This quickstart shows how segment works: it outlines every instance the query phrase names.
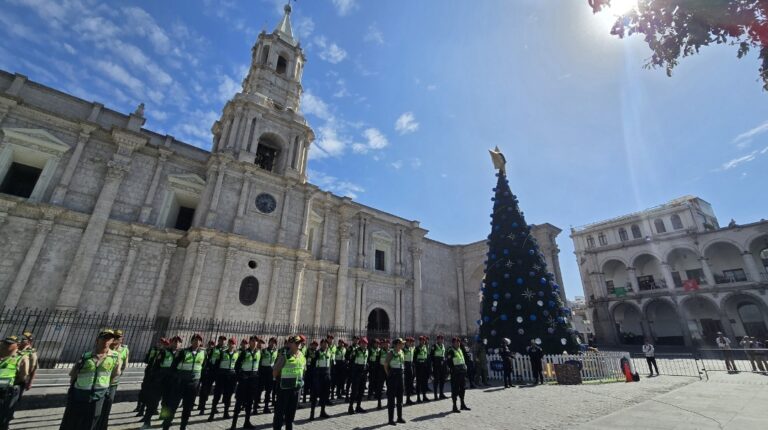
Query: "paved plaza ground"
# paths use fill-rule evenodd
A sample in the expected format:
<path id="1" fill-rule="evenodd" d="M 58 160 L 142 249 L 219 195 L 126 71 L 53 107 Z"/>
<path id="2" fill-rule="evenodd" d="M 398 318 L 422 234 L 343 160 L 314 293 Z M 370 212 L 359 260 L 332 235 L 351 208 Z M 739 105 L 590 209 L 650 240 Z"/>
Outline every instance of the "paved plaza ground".
<path id="1" fill-rule="evenodd" d="M 711 372 L 709 381 L 701 381 L 697 378 L 665 376 L 643 379 L 637 383 L 588 384 L 577 386 L 561 386 L 553 385 L 506 389 L 498 387 L 468 391 L 467 402 L 472 411 L 455 414 L 450 413 L 451 405 L 449 400 L 407 407 L 404 414 L 408 423 L 397 426 L 401 428 L 432 430 L 451 428 L 475 429 L 617 429 L 621 428 L 644 429 L 764 429 L 768 420 L 768 377 L 744 372 L 737 375 Z M 345 405 L 334 405 L 329 410 L 332 419 L 308 422 L 309 408 L 297 411 L 297 427 L 316 430 L 335 429 L 350 429 L 371 430 L 386 427 L 386 410 L 376 411 L 374 402 L 367 402 L 362 406 L 370 411 L 365 414 L 347 416 Z M 57 429 L 64 408 L 49 408 L 36 410 L 19 411 L 10 429 Z M 110 429 L 138 429 L 139 425 L 131 412 L 135 403 L 119 403 L 114 406 Z M 210 423 L 195 414 L 190 429 L 228 429 L 232 423 L 228 420 L 218 420 Z M 271 416 L 257 416 L 253 421 L 257 428 L 262 430 L 271 428 Z M 153 421 L 154 427 L 159 428 L 158 421 Z"/>

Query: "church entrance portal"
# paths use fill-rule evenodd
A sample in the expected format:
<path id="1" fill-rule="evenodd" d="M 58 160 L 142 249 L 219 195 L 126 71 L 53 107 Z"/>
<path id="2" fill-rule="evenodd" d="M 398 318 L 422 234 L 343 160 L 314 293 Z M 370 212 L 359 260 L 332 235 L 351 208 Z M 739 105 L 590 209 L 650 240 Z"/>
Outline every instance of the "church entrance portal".
<path id="1" fill-rule="evenodd" d="M 385 337 L 389 336 L 389 318 L 386 312 L 382 308 L 377 308 L 370 312 L 368 317 L 367 332 L 367 336 L 370 338 L 381 337 Z"/>

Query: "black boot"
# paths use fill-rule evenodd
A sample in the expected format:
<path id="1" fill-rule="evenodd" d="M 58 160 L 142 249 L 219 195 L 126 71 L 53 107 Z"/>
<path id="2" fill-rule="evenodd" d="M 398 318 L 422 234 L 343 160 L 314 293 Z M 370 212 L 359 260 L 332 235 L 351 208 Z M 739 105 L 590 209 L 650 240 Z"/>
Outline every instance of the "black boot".
<path id="1" fill-rule="evenodd" d="M 315 408 L 314 403 L 311 407 L 310 418 L 309 416 L 309 421 L 314 421 L 315 417 Z"/>
<path id="2" fill-rule="evenodd" d="M 322 418 L 330 418 L 330 416 L 326 413 L 325 408 L 325 406 L 321 406 L 321 411 L 319 416 Z"/>
<path id="3" fill-rule="evenodd" d="M 377 410 L 381 410 L 382 408 L 382 403 L 380 398 L 378 401 L 377 408 Z"/>
<path id="4" fill-rule="evenodd" d="M 355 412 L 358 413 L 364 413 L 367 411 L 361 407 L 360 403 L 358 403 L 355 409 Z"/>
<path id="5" fill-rule="evenodd" d="M 348 410 L 348 414 L 350 414 L 351 415 L 355 413 L 355 409 L 354 411 L 353 406 L 352 404 L 349 404 Z"/>
<path id="6" fill-rule="evenodd" d="M 452 412 L 456 413 L 460 413 L 460 411 L 457 407 L 455 399 L 453 402 L 453 407 Z"/>
<path id="7" fill-rule="evenodd" d="M 397 404 L 399 405 L 396 406 L 397 414 L 397 423 L 406 423 L 406 422 L 402 417 L 402 405 Z"/>
<path id="8" fill-rule="evenodd" d="M 462 400 L 461 405 L 461 410 L 470 411 L 471 411 L 471 407 L 470 409 Z"/>

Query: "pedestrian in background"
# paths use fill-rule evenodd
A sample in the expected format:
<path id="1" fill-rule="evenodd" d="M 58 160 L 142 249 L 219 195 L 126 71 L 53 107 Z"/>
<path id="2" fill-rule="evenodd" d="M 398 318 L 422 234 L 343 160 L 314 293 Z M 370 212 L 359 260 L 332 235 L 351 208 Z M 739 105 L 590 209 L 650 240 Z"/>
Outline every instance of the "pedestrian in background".
<path id="1" fill-rule="evenodd" d="M 544 356 L 544 352 L 534 339 L 531 339 L 531 343 L 527 348 L 527 353 L 530 359 L 534 380 L 534 384 L 544 384 L 543 373 L 543 365 L 542 361 Z"/>
<path id="2" fill-rule="evenodd" d="M 655 357 L 655 350 L 654 346 L 651 342 L 650 338 L 646 337 L 644 345 L 642 347 L 642 352 L 644 353 L 649 369 L 649 377 L 652 377 L 654 368 L 655 368 L 656 372 L 656 376 L 659 376 L 659 372 Z"/>
<path id="3" fill-rule="evenodd" d="M 512 379 L 511 375 L 512 369 L 512 353 L 509 347 L 511 342 L 508 338 L 504 338 L 499 353 L 501 357 L 503 366 L 503 374 L 504 388 L 508 388 L 512 387 Z"/>
<path id="4" fill-rule="evenodd" d="M 717 335 L 716 342 L 718 347 L 722 352 L 727 370 L 730 372 L 737 372 L 731 349 L 731 342 L 728 337 L 724 336 L 722 332 L 718 332 Z"/>

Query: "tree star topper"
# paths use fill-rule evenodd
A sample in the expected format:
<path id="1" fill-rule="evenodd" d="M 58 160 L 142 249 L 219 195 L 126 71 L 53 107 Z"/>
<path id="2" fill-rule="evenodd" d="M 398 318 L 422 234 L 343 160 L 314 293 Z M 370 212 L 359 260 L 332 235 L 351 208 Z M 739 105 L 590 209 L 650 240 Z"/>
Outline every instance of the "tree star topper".
<path id="1" fill-rule="evenodd" d="M 505 175 L 506 173 L 505 168 L 506 170 L 506 160 L 504 156 L 501 152 L 497 145 L 494 150 L 489 150 L 492 160 L 495 169 L 499 170 L 500 173 Z"/>

